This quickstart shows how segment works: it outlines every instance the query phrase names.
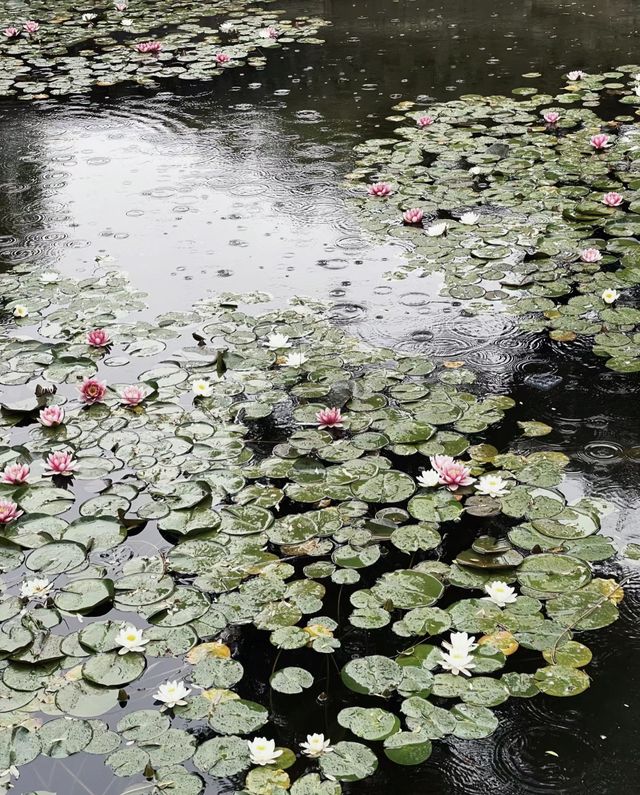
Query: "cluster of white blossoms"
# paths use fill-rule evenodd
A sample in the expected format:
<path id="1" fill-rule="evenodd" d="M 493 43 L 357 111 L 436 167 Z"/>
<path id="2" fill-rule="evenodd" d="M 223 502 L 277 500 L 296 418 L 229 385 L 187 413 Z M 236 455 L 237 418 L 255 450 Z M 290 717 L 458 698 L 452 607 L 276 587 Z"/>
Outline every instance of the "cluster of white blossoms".
<path id="1" fill-rule="evenodd" d="M 454 675 L 462 674 L 466 676 L 471 676 L 471 671 L 476 665 L 474 659 L 470 653 L 478 647 L 474 637 L 469 635 L 465 632 L 455 632 L 450 634 L 450 641 L 443 641 L 442 645 L 440 665 L 444 669 L 451 672 Z"/>

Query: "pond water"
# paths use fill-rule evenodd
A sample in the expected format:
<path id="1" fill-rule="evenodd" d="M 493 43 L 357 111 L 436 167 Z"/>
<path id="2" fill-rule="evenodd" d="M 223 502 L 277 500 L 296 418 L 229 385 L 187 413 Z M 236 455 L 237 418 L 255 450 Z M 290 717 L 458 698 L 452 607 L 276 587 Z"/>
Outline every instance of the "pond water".
<path id="1" fill-rule="evenodd" d="M 343 182 L 355 163 L 354 146 L 368 139 L 392 134 L 391 107 L 402 101 L 444 101 L 466 94 L 500 94 L 529 83 L 521 75 L 539 71 L 535 86 L 554 95 L 567 70 L 603 71 L 637 59 L 640 7 L 631 0 L 575 1 L 359 0 L 355 2 L 277 2 L 289 19 L 299 13 L 325 18 L 332 26 L 321 29 L 322 46 L 295 43 L 269 53 L 265 69 L 237 68 L 210 83 L 165 82 L 158 93 L 123 87 L 66 99 L 0 103 L 0 262 L 7 270 L 26 263 L 81 279 L 95 272 L 97 257 L 111 256 L 136 287 L 148 293 L 149 315 L 188 308 L 195 300 L 224 291 L 267 290 L 278 307 L 295 294 L 330 302 L 333 322 L 370 343 L 443 360 L 462 360 L 479 376 L 479 386 L 511 394 L 517 406 L 492 433 L 491 443 L 505 447 L 518 434 L 516 420 L 536 419 L 554 428 L 542 439 L 519 438 L 515 449 L 524 453 L 546 448 L 569 456 L 566 486 L 571 497 L 587 493 L 612 501 L 617 509 L 603 528 L 621 546 L 639 540 L 640 415 L 637 374 L 616 374 L 579 342 L 567 353 L 543 336 L 519 332 L 512 317 L 499 312 L 467 318 L 461 302 L 440 296 L 438 276 L 387 281 L 383 274 L 402 265 L 405 252 L 397 240 L 374 241 L 362 227 Z M 640 774 L 638 712 L 640 685 L 640 579 L 626 566 L 610 564 L 616 577 L 631 573 L 618 622 L 592 635 L 591 688 L 570 701 L 548 697 L 513 699 L 496 710 L 501 722 L 493 737 L 469 742 L 439 741 L 424 766 L 401 768 L 383 762 L 375 778 L 344 786 L 346 792 L 474 794 L 635 793 Z M 14 791 L 121 795 L 128 787 L 95 757 L 78 756 L 26 765 Z M 306 728 L 304 710 L 276 715 L 284 737 Z M 259 682 L 267 656 L 256 640 L 258 652 L 247 672 Z M 307 709 L 322 716 L 323 708 L 310 700 Z"/>

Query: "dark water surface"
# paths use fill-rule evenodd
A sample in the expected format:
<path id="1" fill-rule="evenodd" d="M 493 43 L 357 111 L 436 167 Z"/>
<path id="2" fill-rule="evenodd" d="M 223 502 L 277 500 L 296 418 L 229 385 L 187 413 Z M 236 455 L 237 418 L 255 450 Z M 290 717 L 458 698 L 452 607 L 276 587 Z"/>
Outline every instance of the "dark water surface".
<path id="1" fill-rule="evenodd" d="M 511 443 L 517 418 L 544 420 L 554 431 L 542 440 L 520 440 L 520 450 L 557 449 L 571 457 L 566 484 L 572 498 L 585 492 L 611 500 L 617 507 L 606 529 L 620 547 L 639 538 L 638 505 L 640 451 L 638 378 L 606 371 L 598 359 L 576 345 L 570 359 L 545 338 L 518 334 L 512 319 L 499 314 L 465 319 L 456 303 L 439 297 L 437 278 L 385 281 L 383 274 L 404 262 L 398 243 L 381 246 L 369 241 L 344 198 L 343 177 L 353 165 L 352 147 L 370 136 L 383 137 L 393 128 L 385 119 L 397 101 L 453 98 L 464 93 L 504 93 L 527 83 L 554 93 L 567 69 L 603 70 L 638 60 L 639 4 L 634 0 L 592 2 L 451 0 L 439 3 L 407 0 L 360 0 L 356 2 L 278 3 L 290 15 L 300 12 L 331 20 L 323 47 L 296 46 L 271 53 L 265 70 L 234 70 L 208 87 L 172 86 L 151 97 L 133 89 L 64 103 L 0 103 L 0 263 L 29 262 L 79 276 L 93 272 L 97 255 L 111 255 L 136 286 L 149 291 L 151 312 L 187 308 L 194 299 L 225 290 L 265 289 L 280 301 L 298 293 L 335 302 L 335 321 L 375 344 L 463 360 L 478 371 L 484 385 L 510 392 L 519 405 L 498 432 L 498 443 Z M 383 764 L 376 778 L 344 789 L 349 792 L 401 793 L 631 795 L 640 791 L 640 579 L 631 576 L 618 623 L 590 635 L 592 688 L 567 701 L 542 696 L 497 707 L 500 725 L 494 737 L 470 743 L 434 742 L 434 754 L 423 767 L 403 769 Z M 63 795 L 122 794 L 129 785 L 102 766 L 102 758 L 81 755 L 26 767 L 14 791 L 51 790 Z M 266 679 L 261 653 L 256 654 L 254 675 Z M 299 716 L 300 726 L 283 727 L 284 733 L 309 726 L 309 713 Z M 534 82 L 520 77 L 529 71 L 543 73 Z"/>

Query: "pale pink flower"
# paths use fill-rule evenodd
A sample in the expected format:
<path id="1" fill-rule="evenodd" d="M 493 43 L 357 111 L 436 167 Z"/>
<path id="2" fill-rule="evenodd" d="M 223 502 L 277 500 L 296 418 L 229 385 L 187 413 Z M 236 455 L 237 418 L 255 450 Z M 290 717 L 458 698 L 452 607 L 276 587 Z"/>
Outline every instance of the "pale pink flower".
<path id="1" fill-rule="evenodd" d="M 567 73 L 567 78 L 572 81 L 582 80 L 581 79 L 587 76 L 587 73 L 581 70 L 574 70 Z"/>
<path id="2" fill-rule="evenodd" d="M 48 475 L 72 476 L 76 468 L 76 464 L 73 459 L 73 453 L 65 451 L 56 451 L 48 456 L 46 461 L 45 474 Z"/>
<path id="3" fill-rule="evenodd" d="M 370 196 L 383 197 L 389 196 L 393 192 L 391 187 L 388 183 L 384 182 L 381 182 L 373 184 L 368 187 L 367 191 Z"/>
<path id="4" fill-rule="evenodd" d="M 406 210 L 403 214 L 403 219 L 406 224 L 419 224 L 423 219 L 424 215 L 423 211 L 419 208 L 413 208 Z"/>
<path id="5" fill-rule="evenodd" d="M 24 512 L 18 509 L 18 505 L 14 502 L 10 500 L 0 500 L 0 524 L 7 524 L 21 516 Z"/>
<path id="6" fill-rule="evenodd" d="M 131 385 L 124 388 L 121 393 L 122 403 L 128 406 L 133 407 L 137 406 L 142 403 L 146 396 L 144 389 L 137 385 Z"/>
<path id="7" fill-rule="evenodd" d="M 228 63 L 231 59 L 229 55 L 225 53 L 217 53 L 215 56 L 215 60 L 217 64 L 222 65 Z"/>
<path id="8" fill-rule="evenodd" d="M 86 404 L 93 404 L 102 401 L 106 393 L 106 383 L 98 381 L 97 379 L 91 378 L 86 378 L 79 387 L 81 398 Z"/>
<path id="9" fill-rule="evenodd" d="M 87 344 L 93 347 L 105 347 L 110 344 L 111 341 L 108 332 L 102 329 L 95 329 L 88 332 L 86 338 Z"/>
<path id="10" fill-rule="evenodd" d="M 602 259 L 603 255 L 597 248 L 588 248 L 581 251 L 580 258 L 583 262 L 588 263 L 593 263 L 597 262 Z"/>
<path id="11" fill-rule="evenodd" d="M 261 38 L 267 38 L 275 40 L 281 35 L 280 31 L 276 28 L 272 26 L 263 29 L 260 33 Z"/>
<path id="12" fill-rule="evenodd" d="M 117 2 L 114 5 L 115 10 L 118 12 L 123 12 L 128 8 L 127 3 Z"/>
<path id="13" fill-rule="evenodd" d="M 2 475 L 2 483 L 14 485 L 20 485 L 26 483 L 30 472 L 30 467 L 26 464 L 14 463 L 6 466 Z"/>
<path id="14" fill-rule="evenodd" d="M 39 417 L 39 422 L 46 427 L 54 427 L 63 423 L 64 419 L 64 409 L 56 405 L 46 407 L 40 410 Z"/>
<path id="15" fill-rule="evenodd" d="M 546 111 L 543 115 L 544 120 L 549 124 L 555 124 L 559 121 L 560 117 L 559 113 L 555 111 Z"/>
<path id="16" fill-rule="evenodd" d="M 420 128 L 424 128 L 430 126 L 434 123 L 434 119 L 427 115 L 418 117 L 417 124 Z"/>
<path id="17" fill-rule="evenodd" d="M 591 137 L 590 142 L 591 146 L 597 151 L 601 151 L 605 150 L 613 145 L 609 140 L 609 136 L 605 134 L 601 133 Z"/>
<path id="18" fill-rule="evenodd" d="M 457 490 L 459 486 L 468 486 L 476 480 L 470 476 L 470 469 L 461 462 L 450 456 L 444 455 L 436 455 L 430 458 L 431 467 L 436 470 L 439 476 L 439 481 L 442 485 L 446 485 L 451 491 Z"/>
<path id="19" fill-rule="evenodd" d="M 8 39 L 16 38 L 20 35 L 20 31 L 16 28 L 12 26 L 6 28 L 2 31 L 3 35 Z"/>
<path id="20" fill-rule="evenodd" d="M 38 22 L 31 20 L 24 23 L 23 28 L 27 33 L 31 35 L 37 32 L 40 27 Z"/>
<path id="21" fill-rule="evenodd" d="M 155 41 L 147 41 L 135 45 L 135 48 L 139 53 L 156 55 L 161 52 L 162 48 L 162 43 Z"/>
<path id="22" fill-rule="evenodd" d="M 330 428 L 339 428 L 343 427 L 341 411 L 338 407 L 331 408 L 326 408 L 321 410 L 316 413 L 316 421 L 317 419 L 319 429 Z"/>
<path id="23" fill-rule="evenodd" d="M 624 200 L 622 195 L 614 191 L 606 193 L 603 197 L 602 201 L 606 206 L 613 207 L 617 207 L 621 205 Z"/>

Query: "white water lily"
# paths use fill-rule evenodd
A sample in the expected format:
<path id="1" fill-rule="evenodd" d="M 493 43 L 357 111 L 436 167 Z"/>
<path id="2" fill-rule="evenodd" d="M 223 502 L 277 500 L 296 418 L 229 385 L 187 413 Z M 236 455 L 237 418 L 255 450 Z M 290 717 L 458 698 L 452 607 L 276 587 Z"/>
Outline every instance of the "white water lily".
<path id="1" fill-rule="evenodd" d="M 325 740 L 323 733 L 307 735 L 306 742 L 299 743 L 303 753 L 310 758 L 317 758 L 328 753 L 332 753 L 334 749 L 331 747 L 331 743 L 329 739 Z"/>
<path id="2" fill-rule="evenodd" d="M 44 578 L 34 578 L 23 583 L 20 590 L 21 597 L 30 599 L 39 598 L 46 598 L 52 589 L 52 585 L 48 579 Z"/>
<path id="3" fill-rule="evenodd" d="M 479 478 L 476 488 L 476 493 L 492 497 L 500 497 L 505 495 L 508 493 L 507 482 L 500 476 L 493 474 L 488 474 Z"/>
<path id="4" fill-rule="evenodd" d="M 209 381 L 205 379 L 195 379 L 191 384 L 193 394 L 197 397 L 210 397 L 213 393 L 213 388 Z"/>
<path id="5" fill-rule="evenodd" d="M 28 308 L 25 305 L 19 304 L 14 307 L 13 312 L 13 316 L 17 318 L 26 318 L 29 314 Z"/>
<path id="6" fill-rule="evenodd" d="M 224 34 L 228 34 L 236 32 L 237 28 L 232 22 L 228 21 L 222 23 L 219 27 L 219 31 Z"/>
<path id="7" fill-rule="evenodd" d="M 451 672 L 455 676 L 462 674 L 465 676 L 471 676 L 471 671 L 476 665 L 473 659 L 468 653 L 461 649 L 454 649 L 450 652 L 441 652 L 440 666 L 444 669 Z"/>
<path id="8" fill-rule="evenodd" d="M 505 581 L 496 580 L 489 583 L 485 584 L 485 591 L 488 596 L 487 598 L 499 607 L 504 607 L 508 604 L 514 603 L 517 599 L 517 595 L 514 588 L 510 587 Z"/>
<path id="9" fill-rule="evenodd" d="M 423 487 L 428 488 L 436 487 L 439 483 L 439 474 L 436 470 L 430 469 L 432 470 L 424 470 L 416 479 L 418 484 Z"/>
<path id="10" fill-rule="evenodd" d="M 41 283 L 46 284 L 52 284 L 58 282 L 60 279 L 60 274 L 55 271 L 48 271 L 41 274 L 40 279 Z"/>
<path id="11" fill-rule="evenodd" d="M 143 630 L 137 628 L 131 625 L 127 625 L 122 628 L 115 638 L 115 643 L 121 647 L 118 652 L 119 655 L 123 655 L 129 652 L 144 652 L 144 645 L 148 643 L 148 640 L 143 639 Z"/>
<path id="12" fill-rule="evenodd" d="M 446 233 L 448 226 L 445 221 L 433 224 L 425 229 L 425 234 L 428 236 L 440 236 Z"/>
<path id="13" fill-rule="evenodd" d="M 121 26 L 128 27 L 133 25 L 133 20 L 130 18 L 122 18 L 120 22 Z"/>
<path id="14" fill-rule="evenodd" d="M 449 641 L 443 641 L 442 645 L 449 653 L 458 652 L 464 652 L 466 655 L 478 647 L 474 637 L 469 635 L 465 632 L 454 632 L 450 634 Z"/>
<path id="15" fill-rule="evenodd" d="M 307 360 L 306 354 L 299 352 L 293 352 L 288 354 L 285 358 L 283 362 L 284 366 L 293 367 L 299 367 L 304 364 Z"/>
<path id="16" fill-rule="evenodd" d="M 93 13 L 83 13 L 80 19 L 84 22 L 92 22 L 93 20 L 97 18 L 97 14 Z"/>
<path id="17" fill-rule="evenodd" d="M 284 751 L 275 749 L 275 741 L 271 739 L 269 740 L 263 737 L 258 737 L 253 740 L 247 742 L 250 754 L 250 760 L 253 764 L 263 766 L 273 764 Z"/>
<path id="18" fill-rule="evenodd" d="M 473 212 L 465 212 L 459 219 L 460 223 L 467 225 L 475 225 L 478 221 L 480 217 L 477 213 Z"/>
<path id="19" fill-rule="evenodd" d="M 572 81 L 579 80 L 587 76 L 587 73 L 581 70 L 574 70 L 567 73 L 567 78 Z"/>
<path id="20" fill-rule="evenodd" d="M 601 297 L 604 302 L 608 304 L 612 304 L 618 299 L 620 294 L 614 289 L 608 288 L 602 292 Z"/>
<path id="21" fill-rule="evenodd" d="M 640 96 L 640 84 L 636 84 L 634 88 L 634 93 L 637 95 L 635 96 Z"/>
<path id="22" fill-rule="evenodd" d="M 182 680 L 170 680 L 165 683 L 160 685 L 157 692 L 153 695 L 157 701 L 163 702 L 169 708 L 187 705 L 185 699 L 192 691 L 185 686 Z"/>
<path id="23" fill-rule="evenodd" d="M 289 340 L 288 336 L 278 333 L 274 332 L 268 336 L 267 340 L 264 344 L 271 350 L 277 350 L 286 348 L 290 348 L 292 344 Z"/>

